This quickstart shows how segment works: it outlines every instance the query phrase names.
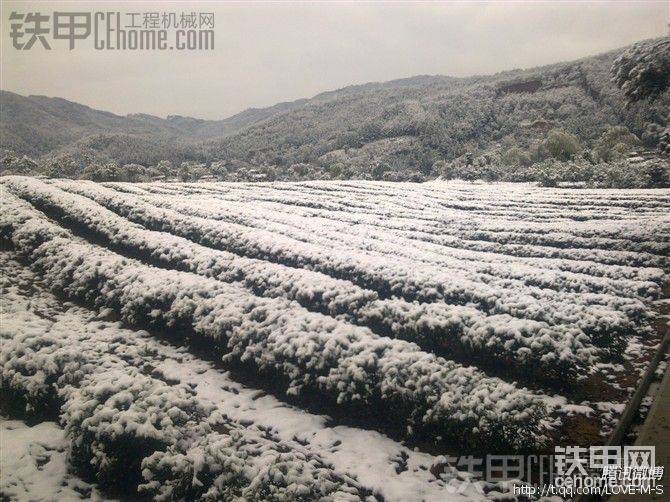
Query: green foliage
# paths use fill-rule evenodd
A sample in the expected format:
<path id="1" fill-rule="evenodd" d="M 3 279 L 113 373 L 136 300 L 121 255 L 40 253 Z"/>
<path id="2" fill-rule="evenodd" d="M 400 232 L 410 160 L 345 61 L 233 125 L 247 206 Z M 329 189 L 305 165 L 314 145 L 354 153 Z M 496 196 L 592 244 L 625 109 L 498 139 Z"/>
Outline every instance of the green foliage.
<path id="1" fill-rule="evenodd" d="M 559 184 L 578 185 L 595 188 L 646 188 L 662 186 L 667 186 L 668 182 L 665 166 L 658 162 L 652 162 L 641 164 L 633 164 L 626 159 L 613 162 L 601 162 L 594 164 L 582 161 L 561 163 L 554 161 L 543 162 L 535 166 L 535 179 L 541 186 L 558 186 Z"/>
<path id="2" fill-rule="evenodd" d="M 149 173 L 147 169 L 143 166 L 138 164 L 126 164 L 122 166 L 119 170 L 119 175 L 120 181 L 132 182 L 136 182 L 145 181 L 149 179 Z"/>
<path id="3" fill-rule="evenodd" d="M 38 173 L 38 164 L 35 162 L 27 156 L 17 156 L 14 152 L 6 151 L 2 153 L 0 160 L 0 175 L 33 175 Z"/>
<path id="4" fill-rule="evenodd" d="M 53 178 L 78 178 L 87 165 L 92 165 L 87 162 L 87 158 L 78 160 L 70 156 L 63 156 L 48 158 L 40 162 L 40 170 L 46 177 Z"/>
<path id="5" fill-rule="evenodd" d="M 83 171 L 80 178 L 100 182 L 121 181 L 122 176 L 118 164 L 114 163 L 101 164 L 93 163 L 87 166 Z"/>
<path id="6" fill-rule="evenodd" d="M 644 188 L 668 186 L 669 181 L 670 166 L 660 158 L 641 163 L 631 163 L 627 158 L 611 162 L 594 162 L 581 156 L 577 156 L 566 162 L 551 158 L 526 166 L 516 166 L 506 165 L 493 159 L 493 163 L 487 164 L 477 157 L 468 165 L 463 159 L 449 163 L 443 162 L 435 163 L 442 178 L 451 179 L 520 182 L 536 182 L 542 186 L 551 187 L 568 185 L 601 188 Z"/>
<path id="7" fill-rule="evenodd" d="M 639 139 L 624 126 L 613 126 L 603 133 L 596 143 L 593 150 L 596 157 L 599 161 L 607 162 L 624 158 L 626 153 L 630 152 L 634 147 L 640 145 Z"/>
<path id="8" fill-rule="evenodd" d="M 178 178 L 182 181 L 194 181 L 200 178 L 209 174 L 209 170 L 207 168 L 205 164 L 193 162 L 182 162 L 178 170 L 177 174 Z"/>
<path id="9" fill-rule="evenodd" d="M 552 130 L 549 134 L 545 141 L 543 142 L 543 146 L 549 156 L 555 159 L 563 161 L 568 161 L 580 152 L 582 148 L 579 139 L 574 135 L 564 131 L 558 130 Z"/>
<path id="10" fill-rule="evenodd" d="M 384 175 L 391 170 L 390 166 L 384 163 L 381 163 L 373 167 L 372 174 L 373 179 L 377 180 L 381 180 L 384 179 Z"/>
<path id="11" fill-rule="evenodd" d="M 501 159 L 502 164 L 506 166 L 517 167 L 525 167 L 530 166 L 532 162 L 527 152 L 518 147 L 513 147 L 508 149 L 502 154 Z"/>
<path id="12" fill-rule="evenodd" d="M 591 179 L 587 180 L 587 184 L 594 187 L 613 188 L 644 188 L 652 186 L 649 168 L 643 168 L 635 169 L 627 161 L 617 161 L 619 162 L 598 164 L 594 169 L 594 173 Z"/>
<path id="13" fill-rule="evenodd" d="M 138 164 L 126 164 L 120 167 L 116 162 L 98 163 L 95 162 L 88 165 L 81 173 L 79 177 L 83 179 L 88 179 L 93 181 L 104 182 L 116 181 L 123 182 L 138 182 L 151 180 L 157 174 L 157 169 L 153 168 L 147 168 Z"/>
<path id="14" fill-rule="evenodd" d="M 168 160 L 161 160 L 156 164 L 156 169 L 160 175 L 167 177 L 173 177 L 177 175 L 177 170 L 174 166 L 172 162 Z"/>
<path id="15" fill-rule="evenodd" d="M 658 146 L 660 151 L 666 156 L 670 156 L 670 127 L 666 127 L 665 130 L 660 133 L 660 137 Z"/>
<path id="16" fill-rule="evenodd" d="M 614 81 L 622 90 L 630 102 L 634 102 L 648 98 L 656 98 L 670 87 L 670 36 L 661 39 L 644 42 L 636 44 L 619 56 L 614 62 L 611 69 Z"/>

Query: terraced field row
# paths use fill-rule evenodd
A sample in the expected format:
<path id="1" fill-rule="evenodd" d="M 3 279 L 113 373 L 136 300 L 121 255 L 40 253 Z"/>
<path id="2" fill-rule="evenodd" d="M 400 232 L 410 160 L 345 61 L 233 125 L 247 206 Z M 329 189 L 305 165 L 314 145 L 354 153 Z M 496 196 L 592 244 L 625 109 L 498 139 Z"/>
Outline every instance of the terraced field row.
<path id="1" fill-rule="evenodd" d="M 102 335 L 78 328 L 23 329 L 18 321 L 3 328 L 2 386 L 30 411 L 42 409 L 62 420 L 71 444 L 71 459 L 104 485 L 119 477 L 122 450 L 130 455 L 135 486 L 151 496 L 169 498 L 265 497 L 269 499 L 402 499 L 393 482 L 376 484 L 368 471 L 355 469 L 314 438 L 297 441 L 246 416 L 232 416 L 226 406 L 156 372 L 156 353 L 180 346 L 186 360 L 183 370 L 203 359 L 218 365 L 226 387 L 258 387 L 280 401 L 332 416 L 334 421 L 355 426 L 352 430 L 374 429 L 392 437 L 391 444 L 404 440 L 434 454 L 442 451 L 535 452 L 580 439 L 572 426 L 576 414 L 604 432 L 626 400 L 658 341 L 656 300 L 663 298 L 668 268 L 670 195 L 665 190 L 625 191 L 552 190 L 518 185 L 348 183 L 204 184 L 114 184 L 7 177 L 0 184 L 0 226 L 7 286 L 29 313 L 37 311 L 19 293 L 32 287 L 65 313 L 77 309 L 77 316 L 112 315 L 119 323 Z M 427 498 L 439 498 L 452 480 L 449 469 L 415 468 L 410 485 L 419 486 L 432 476 L 440 489 L 426 488 Z M 156 347 L 144 355 L 139 344 Z"/>

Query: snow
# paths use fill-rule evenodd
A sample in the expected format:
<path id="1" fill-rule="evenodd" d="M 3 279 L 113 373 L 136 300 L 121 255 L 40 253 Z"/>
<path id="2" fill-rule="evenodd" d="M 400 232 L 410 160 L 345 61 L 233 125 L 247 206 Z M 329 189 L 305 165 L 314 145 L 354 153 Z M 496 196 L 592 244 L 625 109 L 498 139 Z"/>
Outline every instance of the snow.
<path id="1" fill-rule="evenodd" d="M 377 400 L 410 426 L 458 427 L 479 432 L 471 436 L 474 443 L 492 440 L 510 448 L 543 443 L 545 432 L 536 426 L 544 412 L 540 399 L 527 390 L 485 375 L 472 367 L 466 367 L 422 351 L 416 345 L 377 336 L 369 331 L 322 315 L 309 312 L 290 302 L 253 296 L 241 288 L 191 274 L 152 268 L 99 247 L 61 236 L 61 231 L 33 209 L 33 217 L 14 231 L 13 243 L 22 254 L 29 255 L 49 286 L 73 298 L 94 302 L 97 307 L 113 307 L 125 322 L 161 329 L 183 326 L 203 341 L 214 342 L 213 348 L 227 352 L 226 359 L 253 364 L 261 373 L 281 376 L 288 380 L 287 395 L 296 395 L 306 391 L 315 392 L 336 403 L 357 403 L 360 407 Z M 498 399 L 480 399 L 485 395 L 496 395 Z M 516 429 L 516 437 L 508 436 L 510 429 Z"/>
<path id="2" fill-rule="evenodd" d="M 67 462 L 67 441 L 64 430 L 53 422 L 45 421 L 29 427 L 23 421 L 0 418 L 0 489 L 0 493 L 11 500 L 55 502 L 77 500 L 114 500 L 102 495 L 93 485 L 85 482 L 72 473 Z"/>
<path id="3" fill-rule="evenodd" d="M 13 189 L 33 202 L 63 213 L 67 219 L 106 239 L 113 245 L 145 254 L 151 262 L 158 261 L 165 267 L 184 269 L 221 280 L 237 282 L 259 294 L 272 297 L 282 296 L 297 300 L 306 308 L 341 316 L 356 323 L 380 327 L 398 337 L 429 344 L 434 333 L 458 333 L 454 340 L 472 350 L 486 352 L 499 351 L 532 368 L 539 364 L 543 370 L 580 373 L 585 363 L 594 364 L 608 352 L 617 352 L 623 346 L 619 334 L 631 328 L 630 317 L 639 315 L 645 308 L 637 297 L 639 291 L 646 295 L 658 290 L 658 284 L 651 282 L 596 279 L 593 284 L 596 291 L 608 291 L 615 294 L 590 293 L 588 287 L 590 276 L 571 274 L 569 283 L 584 291 L 575 294 L 564 279 L 551 276 L 541 279 L 527 269 L 517 267 L 511 270 L 530 281 L 532 285 L 494 279 L 506 273 L 498 267 L 487 277 L 474 276 L 475 281 L 450 275 L 437 287 L 421 286 L 423 295 L 455 298 L 466 295 L 461 301 L 478 301 L 480 310 L 470 307 L 427 303 L 417 307 L 406 301 L 378 298 L 378 292 L 320 273 L 247 258 L 193 243 L 185 238 L 141 228 L 84 197 L 67 193 L 39 182 L 12 183 Z M 160 221 L 160 227 L 188 236 L 207 235 L 212 223 L 201 218 L 189 219 L 170 209 L 151 209 L 150 205 L 140 205 L 124 196 L 111 195 L 98 187 L 89 191 L 78 186 L 74 189 L 118 210 L 120 204 L 133 214 L 152 215 L 150 219 L 140 218 L 142 223 Z M 571 293 L 557 293 L 535 285 L 546 283 L 555 288 L 569 287 Z M 190 231 L 185 231 L 173 222 L 182 222 Z M 451 290 L 445 291 L 445 284 L 452 284 Z M 502 288 L 492 288 L 497 280 Z M 522 321 L 510 316 L 529 318 Z M 303 232 L 307 237 L 317 232 Z"/>
<path id="4" fill-rule="evenodd" d="M 58 488 L 59 498 L 100 493 L 70 472 L 84 467 L 100 486 L 113 486 L 124 469 L 143 493 L 156 498 L 254 498 L 360 500 L 382 495 L 386 500 L 470 500 L 505 496 L 505 486 L 488 486 L 486 496 L 471 486 L 459 496 L 453 489 L 466 474 L 450 469 L 434 474 L 441 457 L 411 448 L 376 431 L 345 425 L 341 418 L 314 414 L 288 402 L 320 401 L 323 411 L 343 406 L 353 414 L 377 413 L 391 418 L 409 441 L 430 430 L 441 448 L 478 447 L 503 451 L 547 446 L 577 414 L 606 432 L 621 414 L 629 389 L 659 342 L 653 328 L 670 260 L 670 195 L 667 190 L 568 190 L 504 184 L 359 182 L 150 184 L 128 185 L 5 177 L 0 182 L 0 238 L 14 251 L 2 253 L 3 311 L 1 373 L 3 386 L 39 426 L 6 420 L 2 430 L 25 454 L 14 460 L 3 491 L 23 499 Z M 562 396 L 553 387 L 558 378 L 565 387 L 597 383 L 606 395 Z M 238 382 L 241 368 L 254 374 L 268 392 Z M 49 443 L 39 437 L 50 427 Z"/>
<path id="5" fill-rule="evenodd" d="M 425 500 L 459 500 L 447 493 L 443 482 L 435 480 L 429 469 L 435 457 L 413 451 L 379 433 L 345 426 L 328 426 L 329 417 L 313 415 L 236 382 L 208 362 L 201 360 L 179 348 L 157 341 L 148 332 L 124 330 L 118 323 L 98 320 L 105 312 L 99 314 L 73 305 L 62 305 L 46 291 L 38 290 L 28 299 L 13 285 L 6 290 L 3 306 L 13 319 L 2 327 L 14 340 L 20 332 L 39 340 L 47 332 L 53 333 L 62 343 L 63 351 L 69 345 L 80 347 L 79 354 L 92 350 L 103 354 L 101 358 L 107 370 L 90 386 L 85 399 L 79 398 L 79 390 L 69 395 L 74 404 L 66 409 L 65 420 L 70 417 L 78 423 L 89 414 L 86 409 L 96 405 L 102 395 L 115 395 L 113 401 L 107 400 L 107 411 L 97 417 L 95 422 L 85 418 L 87 425 L 100 431 L 97 420 L 102 419 L 109 434 L 128 433 L 128 426 L 143 436 L 156 434 L 149 426 L 139 430 L 137 417 L 127 421 L 128 412 L 121 412 L 113 422 L 108 421 L 110 411 L 129 399 L 134 392 L 116 392 L 115 389 L 139 388 L 146 380 L 133 373 L 132 379 L 111 371 L 115 366 L 115 354 L 141 367 L 152 366 L 152 374 L 177 382 L 183 387 L 192 389 L 194 399 L 205 408 L 216 408 L 216 412 L 234 422 L 247 424 L 258 430 L 267 430 L 280 440 L 298 447 L 297 438 L 339 471 L 353 473 L 360 483 L 383 495 L 386 500 L 406 500 L 419 493 Z M 4 256 L 3 277 L 22 276 L 22 282 L 34 281 L 32 275 L 24 271 L 17 275 L 15 262 L 7 262 Z M 53 435 L 64 458 L 68 445 L 63 430 L 52 424 L 43 427 L 54 427 L 59 433 Z M 398 457 L 402 451 L 407 457 L 407 470 L 397 474 L 391 459 Z M 477 499 L 476 493 L 468 493 L 469 500 Z M 28 479 L 35 479 L 35 475 L 26 472 Z M 14 352 L 7 344 L 7 356 Z"/>

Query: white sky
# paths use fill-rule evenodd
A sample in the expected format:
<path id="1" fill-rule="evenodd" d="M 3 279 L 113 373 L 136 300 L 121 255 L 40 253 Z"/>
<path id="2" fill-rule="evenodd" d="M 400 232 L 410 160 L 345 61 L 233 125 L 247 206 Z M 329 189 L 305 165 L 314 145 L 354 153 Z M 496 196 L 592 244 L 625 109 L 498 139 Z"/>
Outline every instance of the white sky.
<path id="1" fill-rule="evenodd" d="M 420 2 L 264 2 L 47 2 L 2 0 L 1 88 L 19 93 L 57 96 L 120 114 L 140 112 L 163 116 L 177 114 L 205 118 L 224 118 L 249 107 L 262 107 L 354 84 L 428 74 L 463 76 L 522 68 L 579 58 L 627 45 L 635 41 L 668 34 L 670 1 Z M 215 51 L 95 51 L 89 39 L 70 52 L 65 41 L 54 41 L 50 52 L 36 45 L 29 51 L 14 50 L 9 34 L 10 12 L 50 14 L 54 11 L 178 12 L 215 12 Z"/>

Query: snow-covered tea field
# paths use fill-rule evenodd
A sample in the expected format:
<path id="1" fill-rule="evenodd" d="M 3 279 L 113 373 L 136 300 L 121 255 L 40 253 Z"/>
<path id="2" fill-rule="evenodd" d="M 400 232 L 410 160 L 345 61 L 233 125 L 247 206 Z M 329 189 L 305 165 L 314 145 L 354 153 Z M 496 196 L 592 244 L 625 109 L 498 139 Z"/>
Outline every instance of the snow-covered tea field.
<path id="1" fill-rule="evenodd" d="M 507 487 L 489 482 L 483 492 L 462 481 L 470 475 L 447 462 L 447 456 L 547 452 L 555 446 L 605 442 L 659 342 L 659 321 L 670 262 L 670 191 L 550 189 L 521 184 L 337 182 L 271 183 L 167 183 L 129 184 L 5 177 L 0 182 L 0 236 L 2 240 L 2 353 L 0 359 L 6 421 L 2 433 L 35 452 L 59 483 L 37 482 L 31 458 L 13 460 L 0 492 L 17 497 L 47 489 L 67 497 L 118 488 L 119 478 L 148 497 L 164 499 L 322 500 L 476 500 L 503 496 Z M 56 444 L 42 445 L 44 429 Z"/>

